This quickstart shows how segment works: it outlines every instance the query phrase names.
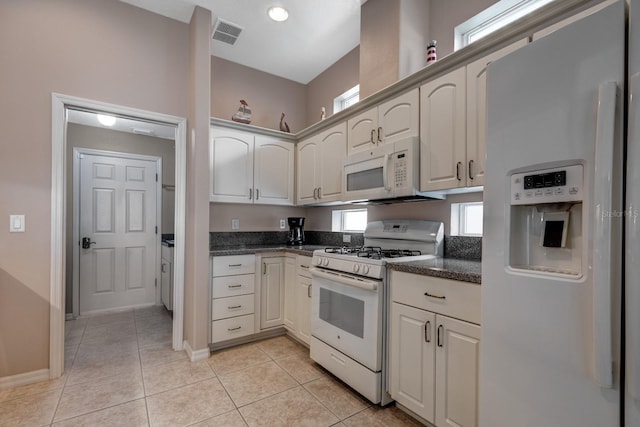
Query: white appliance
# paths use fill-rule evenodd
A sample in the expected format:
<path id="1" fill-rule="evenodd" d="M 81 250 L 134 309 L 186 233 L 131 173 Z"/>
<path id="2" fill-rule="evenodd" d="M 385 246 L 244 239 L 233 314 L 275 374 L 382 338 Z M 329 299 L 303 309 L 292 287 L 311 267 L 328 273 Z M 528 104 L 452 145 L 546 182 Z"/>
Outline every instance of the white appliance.
<path id="1" fill-rule="evenodd" d="M 388 259 L 399 262 L 430 258 L 441 257 L 443 252 L 444 225 L 440 222 L 413 220 L 370 221 L 364 233 L 365 246 L 356 248 L 330 248 L 314 251 L 311 268 L 312 280 L 312 317 L 310 350 L 311 358 L 330 371 L 372 402 L 386 404 L 392 401 L 387 390 L 386 349 L 388 306 L 388 293 L 386 263 Z"/>
<path id="2" fill-rule="evenodd" d="M 352 201 L 350 202 L 402 198 L 422 198 L 426 197 L 444 199 L 443 195 L 436 193 L 422 193 L 418 191 L 419 183 L 419 140 L 416 136 L 404 140 L 372 147 L 371 149 L 350 155 L 344 163 L 343 184 L 345 201 Z"/>
<path id="3" fill-rule="evenodd" d="M 626 67 L 625 1 L 617 1 L 490 64 L 487 76 L 488 99 L 487 174 L 484 190 L 484 213 L 481 358 L 480 371 L 480 427 L 574 426 L 587 427 L 640 427 L 640 251 L 640 229 L 635 212 L 640 201 L 640 180 L 639 111 L 637 106 L 640 38 L 635 25 L 640 24 L 638 0 L 630 1 L 629 71 Z M 623 202 L 625 142 L 627 146 L 626 206 Z M 626 217 L 626 250 L 623 254 L 623 225 Z M 625 131 L 627 116 L 630 127 L 626 142 Z M 621 276 L 626 255 L 626 280 Z"/>

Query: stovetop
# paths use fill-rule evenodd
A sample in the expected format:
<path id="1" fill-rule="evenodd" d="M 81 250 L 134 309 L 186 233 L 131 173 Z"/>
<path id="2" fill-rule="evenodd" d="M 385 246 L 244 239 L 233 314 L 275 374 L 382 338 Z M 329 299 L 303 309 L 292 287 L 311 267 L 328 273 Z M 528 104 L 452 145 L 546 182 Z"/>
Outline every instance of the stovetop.
<path id="1" fill-rule="evenodd" d="M 394 248 L 390 249 L 386 249 L 376 246 L 361 246 L 357 247 L 335 247 L 325 248 L 325 253 L 343 255 L 354 255 L 360 258 L 382 259 L 391 258 L 395 258 L 417 256 L 423 255 L 420 250 L 398 249 Z"/>

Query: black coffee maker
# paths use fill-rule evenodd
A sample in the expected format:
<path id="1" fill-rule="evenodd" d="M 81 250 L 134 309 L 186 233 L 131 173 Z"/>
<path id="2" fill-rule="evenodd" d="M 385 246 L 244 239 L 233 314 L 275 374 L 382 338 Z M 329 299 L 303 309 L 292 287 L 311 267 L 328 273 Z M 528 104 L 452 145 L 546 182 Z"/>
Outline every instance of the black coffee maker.
<path id="1" fill-rule="evenodd" d="M 287 245 L 302 245 L 304 242 L 304 233 L 303 229 L 305 217 L 288 217 L 289 231 Z"/>

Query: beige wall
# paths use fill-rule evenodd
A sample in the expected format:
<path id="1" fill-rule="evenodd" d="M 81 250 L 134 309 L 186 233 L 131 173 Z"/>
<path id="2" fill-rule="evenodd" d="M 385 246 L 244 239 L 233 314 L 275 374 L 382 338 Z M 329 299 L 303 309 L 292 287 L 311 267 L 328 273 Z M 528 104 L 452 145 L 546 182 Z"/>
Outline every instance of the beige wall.
<path id="1" fill-rule="evenodd" d="M 305 208 L 301 207 L 268 205 L 254 205 L 240 204 L 218 203 L 210 203 L 210 232 L 217 232 L 236 231 L 231 229 L 231 219 L 238 219 L 240 224 L 239 231 L 243 232 L 252 231 L 282 231 L 279 227 L 279 221 L 288 217 L 294 217 L 305 216 Z M 284 230 L 288 231 L 288 224 Z"/>
<path id="2" fill-rule="evenodd" d="M 66 185 L 67 196 L 66 205 L 66 210 L 68 214 L 66 218 L 66 313 L 72 313 L 72 294 L 73 252 L 73 194 L 73 148 L 82 148 L 148 155 L 162 158 L 162 184 L 174 185 L 175 181 L 175 142 L 171 140 L 101 128 L 69 123 L 67 127 L 67 147 L 66 160 L 67 164 Z M 160 233 L 173 233 L 174 227 L 174 191 L 162 190 L 162 213 Z"/>
<path id="3" fill-rule="evenodd" d="M 362 99 L 393 83 L 398 82 L 398 57 L 400 14 L 400 0 L 369 0 L 361 6 L 360 65 L 359 79 L 360 87 L 360 95 Z"/>
<path id="4" fill-rule="evenodd" d="M 345 205 L 330 207 L 315 207 L 307 208 L 305 212 L 306 219 L 305 224 L 305 229 L 317 231 L 331 231 L 331 211 L 339 209 L 349 209 L 366 208 L 368 212 L 368 221 L 374 221 L 386 219 L 417 219 L 441 221 L 445 224 L 445 234 L 449 236 L 450 230 L 451 203 L 456 203 L 482 201 L 482 193 L 470 193 L 465 194 L 450 195 L 444 200 L 437 200 L 414 202 L 399 203 L 384 205 Z"/>
<path id="5" fill-rule="evenodd" d="M 209 145 L 211 82 L 211 63 L 210 54 L 211 32 L 211 11 L 196 6 L 189 27 L 189 81 L 188 124 L 189 130 L 187 150 L 186 238 L 184 303 L 184 339 L 193 351 L 208 350 L 209 300 L 209 236 L 207 232 L 209 225 Z"/>
<path id="6" fill-rule="evenodd" d="M 310 126 L 316 123 L 320 120 L 321 108 L 325 106 L 327 118 L 333 114 L 333 102 L 334 98 L 357 85 L 359 82 L 359 75 L 360 49 L 359 45 L 306 85 L 306 127 Z"/>
<path id="7" fill-rule="evenodd" d="M 211 61 L 212 74 L 211 79 L 211 111 L 212 117 L 230 120 L 240 105 L 239 100 L 244 99 L 252 110 L 252 125 L 278 130 L 280 121 L 281 113 L 285 113 L 285 121 L 289 126 L 292 133 L 298 132 L 306 127 L 306 87 L 302 84 L 235 63 L 212 56 Z"/>
<path id="8" fill-rule="evenodd" d="M 188 25 L 150 13 L 115 0 L 59 0 L 55 1 L 5 0 L 0 3 L 0 54 L 2 65 L 0 76 L 0 115 L 2 119 L 2 155 L 0 159 L 0 219 L 5 225 L 10 214 L 26 214 L 26 233 L 8 233 L 8 227 L 0 227 L 0 378 L 49 367 L 50 239 L 51 231 L 51 93 L 55 92 L 186 117 L 187 103 Z"/>
<path id="9" fill-rule="evenodd" d="M 476 0 L 472 1 L 464 0 L 430 0 L 430 13 L 429 26 L 431 39 L 437 40 L 437 52 L 439 59 L 453 52 L 454 44 L 454 28 L 458 25 L 472 17 L 498 1 L 496 0 Z"/>

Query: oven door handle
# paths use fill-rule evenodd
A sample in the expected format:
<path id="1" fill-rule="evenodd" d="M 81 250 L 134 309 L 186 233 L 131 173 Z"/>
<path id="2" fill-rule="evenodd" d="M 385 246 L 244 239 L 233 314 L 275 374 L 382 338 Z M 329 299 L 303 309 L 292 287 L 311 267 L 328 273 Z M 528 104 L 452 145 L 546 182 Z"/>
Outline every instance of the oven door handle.
<path id="1" fill-rule="evenodd" d="M 329 280 L 337 283 L 355 287 L 374 292 L 378 291 L 378 282 L 373 280 L 364 279 L 359 277 L 324 270 L 311 266 L 309 270 L 313 276 Z"/>

